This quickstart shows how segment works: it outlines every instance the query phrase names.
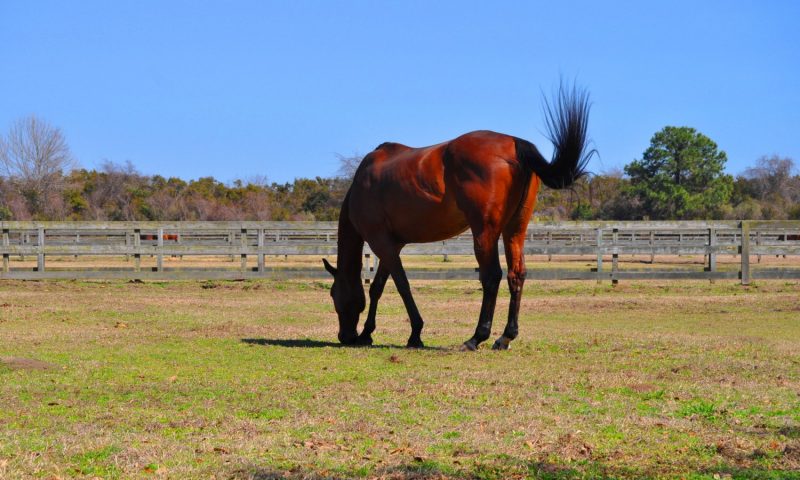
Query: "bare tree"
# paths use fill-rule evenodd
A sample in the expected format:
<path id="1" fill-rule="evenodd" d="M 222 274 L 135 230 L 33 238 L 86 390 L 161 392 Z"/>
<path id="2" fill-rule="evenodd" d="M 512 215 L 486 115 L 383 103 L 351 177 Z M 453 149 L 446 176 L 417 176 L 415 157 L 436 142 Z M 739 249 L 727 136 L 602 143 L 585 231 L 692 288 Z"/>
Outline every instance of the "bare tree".
<path id="1" fill-rule="evenodd" d="M 764 156 L 758 158 L 756 167 L 747 168 L 742 175 L 751 182 L 755 196 L 761 200 L 765 200 L 771 197 L 787 201 L 791 200 L 792 175 L 795 169 L 794 161 L 790 158 L 779 157 L 778 155 Z"/>
<path id="2" fill-rule="evenodd" d="M 349 180 L 352 180 L 358 167 L 363 159 L 363 156 L 358 153 L 355 153 L 349 156 L 342 155 L 337 153 L 336 155 L 340 165 L 338 171 L 338 175 Z"/>
<path id="3" fill-rule="evenodd" d="M 269 179 L 266 175 L 256 174 L 245 179 L 244 184 L 247 185 L 252 185 L 257 187 L 266 188 L 269 186 Z"/>
<path id="4" fill-rule="evenodd" d="M 60 196 L 63 186 L 63 174 L 75 165 L 73 158 L 63 134 L 60 129 L 51 125 L 47 122 L 32 115 L 15 121 L 5 138 L 0 137 L 0 171 L 12 181 L 26 199 L 34 213 L 44 214 L 45 206 L 53 199 Z"/>

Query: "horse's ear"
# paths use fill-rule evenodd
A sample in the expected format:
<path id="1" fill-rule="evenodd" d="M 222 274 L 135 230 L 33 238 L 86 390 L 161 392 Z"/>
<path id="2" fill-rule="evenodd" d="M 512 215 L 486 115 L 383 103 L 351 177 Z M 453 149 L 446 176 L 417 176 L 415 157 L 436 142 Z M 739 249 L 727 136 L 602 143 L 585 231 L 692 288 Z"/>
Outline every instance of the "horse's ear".
<path id="1" fill-rule="evenodd" d="M 324 264 L 325 269 L 333 276 L 335 277 L 337 273 L 337 268 L 331 265 L 327 260 L 327 259 L 323 258 L 322 260 Z"/>

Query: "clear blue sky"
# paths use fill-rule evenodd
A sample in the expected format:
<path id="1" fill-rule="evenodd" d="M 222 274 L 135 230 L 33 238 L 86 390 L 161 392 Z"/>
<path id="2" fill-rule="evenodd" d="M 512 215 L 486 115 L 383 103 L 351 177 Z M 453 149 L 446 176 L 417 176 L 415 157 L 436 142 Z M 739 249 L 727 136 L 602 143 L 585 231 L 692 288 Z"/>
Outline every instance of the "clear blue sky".
<path id="1" fill-rule="evenodd" d="M 728 171 L 736 175 L 767 153 L 800 158 L 800 1 L 541 2 L 347 1 L 61 1 L 0 1 L 0 131 L 5 132 L 14 119 L 34 113 L 62 129 L 80 165 L 94 169 L 105 159 L 120 163 L 130 160 L 142 173 L 193 178 L 210 175 L 224 181 L 266 174 L 270 181 L 286 182 L 301 176 L 332 176 L 339 166 L 335 154 L 366 153 L 382 142 L 391 140 L 415 146 L 437 143 L 474 129 L 490 129 L 528 138 L 548 153 L 552 149 L 542 135 L 541 90 L 550 91 L 562 75 L 587 87 L 593 96 L 591 135 L 602 157 L 589 166 L 595 173 L 621 167 L 642 155 L 653 133 L 666 125 L 693 126 L 716 141 L 729 154 Z"/>

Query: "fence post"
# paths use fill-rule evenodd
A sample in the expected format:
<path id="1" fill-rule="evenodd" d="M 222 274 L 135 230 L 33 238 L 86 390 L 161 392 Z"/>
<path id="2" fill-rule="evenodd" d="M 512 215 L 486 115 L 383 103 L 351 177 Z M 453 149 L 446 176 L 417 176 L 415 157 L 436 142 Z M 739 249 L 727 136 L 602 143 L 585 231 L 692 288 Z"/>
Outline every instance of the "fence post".
<path id="1" fill-rule="evenodd" d="M 38 248 L 37 257 L 37 272 L 43 272 L 45 269 L 45 258 L 44 251 L 45 235 L 45 231 L 43 227 L 39 227 L 37 232 L 38 236 L 37 243 Z"/>
<path id="2" fill-rule="evenodd" d="M 163 228 L 159 228 L 157 233 L 158 237 L 157 240 L 157 244 L 158 252 L 156 257 L 157 259 L 157 269 L 158 273 L 163 271 L 163 247 L 164 245 L 163 240 L 164 232 Z"/>
<path id="3" fill-rule="evenodd" d="M 227 236 L 227 242 L 228 246 L 232 247 L 234 243 L 234 232 L 232 231 L 228 231 Z M 233 262 L 234 260 L 234 255 L 230 255 L 229 257 L 229 261 Z"/>
<path id="4" fill-rule="evenodd" d="M 597 254 L 597 265 L 596 269 L 597 273 L 597 283 L 601 283 L 602 281 L 601 273 L 603 268 L 603 263 L 602 240 L 602 228 L 598 228 L 596 232 Z"/>
<path id="5" fill-rule="evenodd" d="M 282 240 L 281 237 L 281 231 L 279 230 L 275 232 L 275 242 L 278 242 Z M 284 254 L 284 261 L 288 261 L 288 255 Z"/>
<path id="6" fill-rule="evenodd" d="M 756 237 L 755 242 L 756 240 L 756 246 L 760 246 L 761 244 L 761 232 L 759 231 L 756 232 Z M 758 254 L 757 257 L 757 263 L 761 264 L 761 254 Z"/>
<path id="7" fill-rule="evenodd" d="M 749 285 L 751 280 L 750 273 L 750 265 L 749 261 L 750 253 L 750 223 L 747 221 L 741 221 L 741 242 L 739 251 L 741 258 L 740 277 L 742 285 Z"/>
<path id="8" fill-rule="evenodd" d="M 612 285 L 617 285 L 619 281 L 617 277 L 618 267 L 618 232 L 618 228 L 614 228 L 612 231 L 612 241 L 613 245 L 612 256 L 612 270 L 611 274 L 612 280 Z"/>
<path id="9" fill-rule="evenodd" d="M 141 229 L 134 229 L 133 243 L 134 247 L 134 272 L 141 272 L 141 255 L 140 251 L 141 243 Z"/>
<path id="10" fill-rule="evenodd" d="M 372 276 L 370 271 L 371 261 L 371 254 L 367 253 L 363 254 L 364 258 L 362 270 L 362 279 L 365 284 L 370 284 Z"/>
<path id="11" fill-rule="evenodd" d="M 258 243 L 257 241 L 259 252 L 257 256 L 258 268 L 258 273 L 263 274 L 265 270 L 265 257 L 263 252 L 264 244 L 264 237 L 265 233 L 264 229 L 258 229 Z"/>
<path id="12" fill-rule="evenodd" d="M 9 272 L 10 268 L 9 262 L 11 257 L 7 251 L 3 253 L 3 272 Z M 10 246 L 9 237 L 9 229 L 5 228 L 2 231 L 2 245 L 6 248 Z"/>
<path id="13" fill-rule="evenodd" d="M 246 271 L 247 265 L 247 257 L 246 250 L 248 245 L 248 241 L 247 237 L 248 233 L 247 229 L 241 228 L 240 243 L 241 248 L 240 255 L 240 268 L 242 272 Z"/>
<path id="14" fill-rule="evenodd" d="M 706 271 L 712 272 L 716 272 L 717 268 L 716 261 L 716 249 L 717 243 L 716 228 L 708 228 L 708 235 L 709 238 L 708 243 L 709 247 L 708 256 L 708 263 Z"/>

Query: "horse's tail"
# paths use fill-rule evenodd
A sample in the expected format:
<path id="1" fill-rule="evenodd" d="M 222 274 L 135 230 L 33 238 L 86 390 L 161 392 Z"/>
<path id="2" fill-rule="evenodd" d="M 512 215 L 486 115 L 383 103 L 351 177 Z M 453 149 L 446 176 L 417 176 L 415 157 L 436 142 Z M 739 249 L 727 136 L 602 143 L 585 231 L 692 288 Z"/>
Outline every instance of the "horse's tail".
<path id="1" fill-rule="evenodd" d="M 551 105 L 546 99 L 544 110 L 548 139 L 553 143 L 554 151 L 552 160 L 548 162 L 533 144 L 523 139 L 515 138 L 515 143 L 517 158 L 522 164 L 528 166 L 549 188 L 560 189 L 568 187 L 586 174 L 585 169 L 588 162 L 596 151 L 588 148 L 589 141 L 587 134 L 590 105 L 588 92 L 574 87 L 567 89 L 562 83 Z"/>

